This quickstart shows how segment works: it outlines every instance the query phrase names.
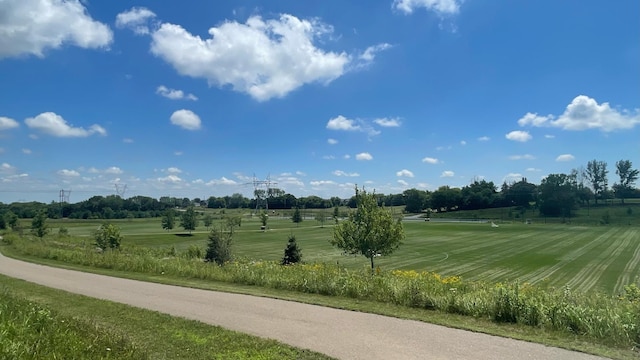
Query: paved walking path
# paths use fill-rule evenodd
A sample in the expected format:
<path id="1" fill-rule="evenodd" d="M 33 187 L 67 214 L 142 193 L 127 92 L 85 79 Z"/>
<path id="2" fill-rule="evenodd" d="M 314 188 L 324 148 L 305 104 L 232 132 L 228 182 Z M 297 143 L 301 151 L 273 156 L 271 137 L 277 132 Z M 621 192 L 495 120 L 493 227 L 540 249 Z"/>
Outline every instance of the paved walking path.
<path id="1" fill-rule="evenodd" d="M 92 297 L 114 301 L 199 321 L 258 336 L 272 339 L 301 348 L 309 349 L 341 359 L 457 359 L 511 359 L 578 360 L 601 359 L 593 356 L 521 341 L 444 327 L 426 323 L 267 298 L 202 290 L 131 280 L 38 265 L 8 258 L 0 254 L 0 273 L 42 285 Z"/>

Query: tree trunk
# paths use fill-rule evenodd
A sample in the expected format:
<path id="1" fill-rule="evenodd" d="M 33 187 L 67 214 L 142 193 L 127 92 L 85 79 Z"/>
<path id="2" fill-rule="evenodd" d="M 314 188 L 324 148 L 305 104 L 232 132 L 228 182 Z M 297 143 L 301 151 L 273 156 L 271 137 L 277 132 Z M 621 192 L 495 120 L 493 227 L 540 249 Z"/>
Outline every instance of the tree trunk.
<path id="1" fill-rule="evenodd" d="M 374 258 L 372 255 L 370 258 L 371 265 L 371 269 L 372 275 L 375 273 L 374 268 Z"/>

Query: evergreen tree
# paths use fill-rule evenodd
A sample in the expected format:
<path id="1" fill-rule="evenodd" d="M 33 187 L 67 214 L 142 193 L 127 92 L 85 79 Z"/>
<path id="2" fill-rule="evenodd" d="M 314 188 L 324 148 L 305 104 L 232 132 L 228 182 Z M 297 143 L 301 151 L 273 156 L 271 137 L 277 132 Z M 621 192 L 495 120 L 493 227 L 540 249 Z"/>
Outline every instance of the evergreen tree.
<path id="1" fill-rule="evenodd" d="M 299 207 L 296 207 L 294 210 L 292 217 L 292 221 L 297 224 L 298 224 L 303 221 Z"/>
<path id="2" fill-rule="evenodd" d="M 212 229 L 208 237 L 208 242 L 205 257 L 205 261 L 210 262 L 214 262 L 219 265 L 222 265 L 231 260 L 231 247 L 232 237 L 230 233 L 222 231 L 221 229 Z"/>
<path id="3" fill-rule="evenodd" d="M 287 246 L 284 251 L 284 256 L 281 262 L 282 265 L 288 265 L 298 263 L 302 260 L 302 253 L 297 243 L 294 235 L 290 235 L 289 237 Z"/>
<path id="4" fill-rule="evenodd" d="M 46 219 L 47 219 L 45 211 L 39 211 L 35 217 L 32 220 L 31 230 L 32 234 L 40 238 L 42 238 L 48 234 L 49 230 L 46 224 Z"/>

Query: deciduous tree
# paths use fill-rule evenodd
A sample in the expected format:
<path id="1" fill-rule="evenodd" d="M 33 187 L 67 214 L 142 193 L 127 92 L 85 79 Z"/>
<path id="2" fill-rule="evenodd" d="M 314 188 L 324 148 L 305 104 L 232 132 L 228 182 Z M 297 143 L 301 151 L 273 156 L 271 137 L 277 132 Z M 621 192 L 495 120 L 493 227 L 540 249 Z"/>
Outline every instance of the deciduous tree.
<path id="1" fill-rule="evenodd" d="M 180 226 L 183 227 L 184 230 L 188 230 L 190 235 L 192 231 L 196 229 L 197 223 L 197 217 L 193 206 L 190 206 L 182 213 Z"/>
<path id="2" fill-rule="evenodd" d="M 172 230 L 175 226 L 175 214 L 173 209 L 167 209 L 164 213 L 162 217 L 162 228 L 165 230 Z"/>
<path id="3" fill-rule="evenodd" d="M 348 219 L 336 225 L 334 229 L 333 238 L 330 240 L 331 244 L 341 249 L 347 254 L 362 255 L 370 260 L 372 272 L 374 269 L 374 258 L 391 254 L 398 248 L 404 238 L 404 229 L 400 218 L 394 219 L 392 213 L 382 206 L 378 205 L 375 193 L 367 193 L 365 189 L 359 190 L 356 185 L 355 192 L 356 210 L 350 213 Z"/>
<path id="4" fill-rule="evenodd" d="M 48 234 L 49 230 L 46 224 L 47 217 L 45 210 L 39 211 L 36 215 L 32 220 L 31 227 L 31 233 L 37 237 L 42 238 Z"/>
<path id="5" fill-rule="evenodd" d="M 110 223 L 105 223 L 100 226 L 93 236 L 96 242 L 96 246 L 103 250 L 110 249 L 119 249 L 123 238 L 120 233 L 120 228 L 117 226 Z"/>
<path id="6" fill-rule="evenodd" d="M 608 183 L 607 176 L 608 172 L 607 167 L 607 163 L 603 161 L 599 161 L 594 159 L 587 163 L 587 167 L 585 173 L 587 179 L 590 183 L 592 187 L 594 194 L 594 200 L 597 205 L 598 198 L 603 198 L 603 196 L 607 191 Z"/>
<path id="7" fill-rule="evenodd" d="M 625 197 L 629 197 L 633 192 L 633 185 L 639 176 L 639 170 L 633 169 L 631 161 L 627 160 L 620 160 L 616 162 L 616 173 L 620 179 L 619 183 L 613 184 L 613 189 L 616 197 L 621 199 L 621 202 L 624 204 Z"/>

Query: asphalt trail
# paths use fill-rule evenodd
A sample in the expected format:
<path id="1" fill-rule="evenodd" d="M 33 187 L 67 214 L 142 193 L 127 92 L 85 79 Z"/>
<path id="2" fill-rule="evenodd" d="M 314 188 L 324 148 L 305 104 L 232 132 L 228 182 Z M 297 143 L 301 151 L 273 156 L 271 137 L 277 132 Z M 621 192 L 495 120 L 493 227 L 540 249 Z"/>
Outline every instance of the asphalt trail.
<path id="1" fill-rule="evenodd" d="M 0 254 L 0 273 L 42 285 L 92 297 L 109 300 L 223 327 L 323 353 L 341 359 L 454 359 L 458 360 L 499 359 L 581 360 L 602 359 L 598 357 L 532 343 L 461 330 L 420 322 L 267 298 L 194 289 L 125 279 L 44 266 L 7 258 Z"/>

